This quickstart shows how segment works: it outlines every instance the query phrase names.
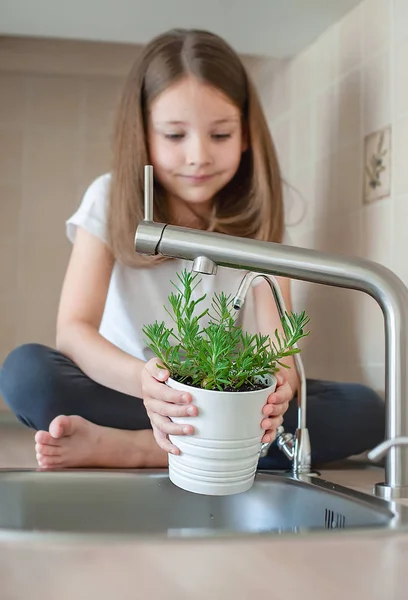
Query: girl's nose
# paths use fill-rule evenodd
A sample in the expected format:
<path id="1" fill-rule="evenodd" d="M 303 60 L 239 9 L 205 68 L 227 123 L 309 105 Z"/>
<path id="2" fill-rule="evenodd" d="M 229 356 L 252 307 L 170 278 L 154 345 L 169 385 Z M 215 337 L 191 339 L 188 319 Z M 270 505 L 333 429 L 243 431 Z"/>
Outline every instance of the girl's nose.
<path id="1" fill-rule="evenodd" d="M 201 166 L 206 165 L 211 163 L 212 161 L 211 153 L 208 141 L 198 136 L 191 139 L 187 151 L 187 160 L 188 164 L 197 166 Z"/>

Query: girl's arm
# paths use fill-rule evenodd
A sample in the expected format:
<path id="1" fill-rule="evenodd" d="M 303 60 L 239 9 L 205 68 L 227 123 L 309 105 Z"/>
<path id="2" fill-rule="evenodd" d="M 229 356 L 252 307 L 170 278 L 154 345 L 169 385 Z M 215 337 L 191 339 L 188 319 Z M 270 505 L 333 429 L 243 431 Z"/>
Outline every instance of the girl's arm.
<path id="1" fill-rule="evenodd" d="M 107 246 L 98 238 L 81 227 L 78 227 L 72 252 L 63 286 L 57 321 L 57 349 L 76 363 L 83 372 L 95 381 L 105 386 L 136 397 L 142 397 L 141 374 L 146 362 L 135 358 L 120 349 L 101 336 L 98 332 L 104 309 L 109 285 L 114 263 L 113 255 Z"/>
<path id="2" fill-rule="evenodd" d="M 254 292 L 254 296 L 255 312 L 257 327 L 260 333 L 267 335 L 274 339 L 274 333 L 277 328 L 281 332 L 283 332 L 278 311 L 269 284 L 265 281 L 263 281 L 253 288 Z M 282 362 L 290 367 L 290 369 L 281 369 L 294 394 L 296 393 L 299 383 L 293 356 L 284 359 Z M 290 286 L 290 279 L 278 277 L 277 278 L 288 313 L 292 310 L 292 306 Z"/>

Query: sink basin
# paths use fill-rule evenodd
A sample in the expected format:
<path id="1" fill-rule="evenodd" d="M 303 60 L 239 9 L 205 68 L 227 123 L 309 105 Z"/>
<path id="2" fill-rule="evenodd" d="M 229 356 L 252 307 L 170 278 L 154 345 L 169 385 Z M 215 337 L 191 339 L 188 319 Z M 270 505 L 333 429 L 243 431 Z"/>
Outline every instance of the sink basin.
<path id="1" fill-rule="evenodd" d="M 40 535 L 60 534 L 149 535 L 176 537 L 295 533 L 325 530 L 367 528 L 399 528 L 408 522 L 408 507 L 400 506 L 341 487 L 311 476 L 295 477 L 275 472 L 258 472 L 253 487 L 245 493 L 223 497 L 198 495 L 183 491 L 169 482 L 167 470 L 90 470 L 43 471 L 39 470 L 4 470 L 0 471 L 0 536 L 20 533 Z"/>

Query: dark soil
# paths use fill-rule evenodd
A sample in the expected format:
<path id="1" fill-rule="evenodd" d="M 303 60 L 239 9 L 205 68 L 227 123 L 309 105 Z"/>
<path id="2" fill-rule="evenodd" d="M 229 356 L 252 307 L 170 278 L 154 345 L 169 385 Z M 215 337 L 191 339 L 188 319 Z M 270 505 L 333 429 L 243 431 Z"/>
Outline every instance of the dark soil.
<path id="1" fill-rule="evenodd" d="M 269 387 L 262 384 L 247 384 L 238 389 L 238 390 L 229 386 L 222 389 L 222 391 L 229 392 L 242 392 L 255 391 L 263 389 Z M 192 387 L 196 387 L 198 389 L 204 389 L 198 386 L 193 385 L 190 379 L 184 379 L 181 383 L 188 385 Z M 212 388 L 213 391 L 221 391 L 217 388 Z M 178 377 L 172 377 L 174 380 L 179 381 Z M 211 387 L 207 390 L 211 392 Z"/>

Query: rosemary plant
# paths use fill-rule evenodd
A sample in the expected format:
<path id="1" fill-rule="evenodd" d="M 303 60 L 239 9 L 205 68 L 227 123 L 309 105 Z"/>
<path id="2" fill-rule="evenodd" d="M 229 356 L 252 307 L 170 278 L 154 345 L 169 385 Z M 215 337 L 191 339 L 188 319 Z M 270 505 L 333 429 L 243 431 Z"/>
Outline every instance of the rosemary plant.
<path id="1" fill-rule="evenodd" d="M 179 284 L 172 283 L 178 293 L 173 292 L 167 297 L 171 308 L 164 307 L 174 324 L 171 328 L 166 327 L 165 321 L 143 326 L 143 332 L 147 337 L 146 344 L 169 371 L 172 379 L 200 388 L 224 391 L 240 391 L 256 389 L 263 386 L 256 383 L 255 377 L 277 372 L 280 366 L 288 368 L 281 360 L 300 351 L 293 346 L 302 338 L 310 334 L 303 329 L 310 320 L 303 310 L 301 314 L 286 313 L 282 323 L 283 333 L 275 332 L 273 341 L 268 335 L 246 333 L 237 323 L 234 313 L 232 296 L 222 293 L 213 295 L 211 309 L 200 310 L 199 306 L 207 294 L 193 300 L 193 293 L 199 282 L 198 275 L 184 270 L 181 274 L 177 273 Z M 208 325 L 204 327 L 200 325 L 202 318 L 208 315 Z"/>

